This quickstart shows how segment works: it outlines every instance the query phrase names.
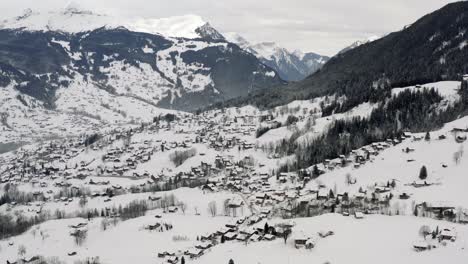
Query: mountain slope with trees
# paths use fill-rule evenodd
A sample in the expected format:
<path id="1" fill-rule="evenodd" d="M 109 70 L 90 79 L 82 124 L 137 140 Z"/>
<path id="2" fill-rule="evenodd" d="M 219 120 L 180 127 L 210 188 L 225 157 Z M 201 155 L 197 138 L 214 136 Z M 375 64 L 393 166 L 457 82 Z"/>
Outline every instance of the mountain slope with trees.
<path id="1" fill-rule="evenodd" d="M 382 38 L 355 48 L 331 58 L 321 69 L 301 82 L 291 84 L 286 88 L 282 87 L 266 92 L 260 92 L 252 94 L 247 98 L 243 98 L 231 101 L 230 104 L 236 105 L 243 104 L 252 104 L 266 108 L 284 104 L 297 99 L 307 99 L 326 94 L 338 94 L 347 96 L 347 109 L 362 102 L 379 99 L 382 89 L 387 91 L 393 87 L 398 87 L 447 80 L 460 80 L 461 76 L 468 72 L 468 65 L 466 59 L 468 55 L 468 34 L 468 2 L 464 1 L 449 4 L 439 10 L 427 15 L 400 31 L 389 34 Z"/>

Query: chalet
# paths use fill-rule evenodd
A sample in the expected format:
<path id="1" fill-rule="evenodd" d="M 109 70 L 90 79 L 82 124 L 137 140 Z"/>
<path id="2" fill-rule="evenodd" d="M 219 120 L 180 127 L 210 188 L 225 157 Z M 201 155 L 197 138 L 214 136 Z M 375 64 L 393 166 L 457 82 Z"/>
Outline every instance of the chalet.
<path id="1" fill-rule="evenodd" d="M 176 256 L 172 256 L 168 258 L 167 261 L 167 262 L 171 264 L 175 264 L 179 262 L 179 258 Z"/>
<path id="2" fill-rule="evenodd" d="M 432 185 L 432 184 L 426 181 L 420 180 L 416 181 L 415 180 L 412 184 L 413 187 L 417 188 L 426 187 Z"/>
<path id="3" fill-rule="evenodd" d="M 442 215 L 446 215 L 453 214 L 454 209 L 455 211 L 455 206 L 448 202 L 438 201 L 440 202 L 433 202 L 430 204 L 424 204 L 426 205 L 426 209 L 440 214 Z"/>
<path id="4" fill-rule="evenodd" d="M 356 219 L 363 219 L 364 218 L 364 214 L 361 212 L 355 212 L 355 215 L 354 215 Z"/>
<path id="5" fill-rule="evenodd" d="M 196 245 L 195 248 L 199 249 L 204 250 L 211 248 L 213 245 L 212 243 L 207 241 L 208 242 L 203 242 Z"/>
<path id="6" fill-rule="evenodd" d="M 200 240 L 203 241 L 207 241 L 211 240 L 216 237 L 216 234 L 210 233 L 206 233 L 208 234 L 204 234 L 200 236 Z"/>
<path id="7" fill-rule="evenodd" d="M 230 232 L 234 231 L 235 230 L 227 227 L 223 227 L 217 231 L 216 234 L 220 235 L 224 235 Z"/>
<path id="8" fill-rule="evenodd" d="M 225 240 L 230 241 L 231 241 L 237 238 L 237 233 L 233 232 L 229 232 L 224 235 Z"/>
<path id="9" fill-rule="evenodd" d="M 271 210 L 266 208 L 262 208 L 264 209 L 261 209 L 260 213 L 265 216 L 269 215 L 271 212 Z"/>
<path id="10" fill-rule="evenodd" d="M 413 243 L 413 247 L 415 251 L 424 251 L 430 249 L 431 246 L 425 241 L 420 241 Z"/>
<path id="11" fill-rule="evenodd" d="M 294 244 L 296 248 L 298 248 L 305 247 L 303 248 L 309 249 L 314 248 L 316 244 L 316 239 L 313 237 L 304 235 L 304 233 L 303 232 L 299 232 L 294 238 Z"/>
<path id="12" fill-rule="evenodd" d="M 405 192 L 399 195 L 399 199 L 406 200 L 410 198 L 410 196 Z"/>
<path id="13" fill-rule="evenodd" d="M 385 193 L 390 191 L 390 188 L 389 188 L 385 186 L 378 186 L 376 187 L 375 188 L 375 192 L 378 193 Z"/>
<path id="14" fill-rule="evenodd" d="M 243 217 L 245 218 L 241 218 L 236 221 L 237 224 L 242 224 L 246 221 L 244 220 L 247 220 L 247 217 Z"/>
<path id="15" fill-rule="evenodd" d="M 203 253 L 204 253 L 202 249 L 194 248 L 192 248 L 188 250 L 185 252 L 185 256 L 186 255 L 193 259 L 193 258 L 197 258 L 203 255 Z"/>
<path id="16" fill-rule="evenodd" d="M 202 191 L 215 192 L 218 190 L 214 184 L 210 183 L 211 184 L 206 184 L 202 186 Z"/>
<path id="17" fill-rule="evenodd" d="M 237 235 L 236 240 L 244 242 L 248 240 L 250 237 L 250 235 L 242 233 L 241 233 Z"/>
<path id="18" fill-rule="evenodd" d="M 315 247 L 316 243 L 317 242 L 315 238 L 309 238 L 305 243 L 305 248 L 307 249 L 311 249 Z"/>
<path id="19" fill-rule="evenodd" d="M 152 231 L 150 230 L 155 230 L 159 228 L 160 226 L 161 228 L 161 224 L 160 223 L 156 223 L 154 224 L 150 224 L 145 227 L 145 229 L 149 230 Z"/>
<path id="20" fill-rule="evenodd" d="M 232 229 L 237 229 L 237 222 L 235 223 L 229 223 L 225 225 L 227 228 Z"/>
<path id="21" fill-rule="evenodd" d="M 262 240 L 262 237 L 261 236 L 257 234 L 253 234 L 249 239 L 249 241 L 256 242 Z"/>
<path id="22" fill-rule="evenodd" d="M 174 213 L 178 211 L 178 207 L 170 207 L 168 210 L 169 213 Z"/>
<path id="23" fill-rule="evenodd" d="M 229 200 L 228 207 L 231 208 L 238 208 L 244 205 L 244 201 L 240 198 L 236 197 L 236 198 Z"/>
<path id="24" fill-rule="evenodd" d="M 81 223 L 79 223 L 74 225 L 70 225 L 69 227 L 75 229 L 83 228 L 83 227 L 87 226 L 87 223 L 83 222 Z"/>
<path id="25" fill-rule="evenodd" d="M 241 234 L 243 234 L 249 236 L 249 237 L 253 235 L 258 233 L 258 230 L 256 230 L 252 228 L 246 228 L 242 229 L 238 232 Z M 263 231 L 263 228 L 260 229 Z"/>
<path id="26" fill-rule="evenodd" d="M 456 234 L 454 230 L 453 229 L 445 228 L 440 232 L 439 239 L 442 240 L 446 240 L 455 241 L 456 237 Z"/>
<path id="27" fill-rule="evenodd" d="M 334 232 L 330 230 L 328 231 L 322 231 L 318 232 L 319 236 L 322 238 L 326 238 L 326 237 L 334 235 Z"/>
<path id="28" fill-rule="evenodd" d="M 276 237 L 274 235 L 270 234 L 267 234 L 263 236 L 263 240 L 264 239 L 268 241 L 271 241 L 275 239 Z"/>
<path id="29" fill-rule="evenodd" d="M 320 188 L 317 194 L 317 199 L 320 200 L 324 200 L 328 199 L 329 190 L 328 192 L 328 190 L 324 188 Z"/>

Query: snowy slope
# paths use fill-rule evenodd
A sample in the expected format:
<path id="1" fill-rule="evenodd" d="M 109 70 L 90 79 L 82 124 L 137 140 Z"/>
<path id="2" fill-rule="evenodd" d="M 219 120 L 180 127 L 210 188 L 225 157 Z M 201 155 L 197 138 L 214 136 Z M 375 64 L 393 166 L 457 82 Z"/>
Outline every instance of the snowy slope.
<path id="1" fill-rule="evenodd" d="M 78 4 L 72 4 L 62 10 L 45 12 L 43 13 L 34 11 L 31 9 L 26 9 L 23 14 L 14 18 L 3 20 L 0 24 L 0 29 L 21 29 L 35 31 L 58 31 L 70 33 L 76 33 L 90 31 L 104 27 L 109 29 L 123 27 L 133 31 L 142 32 L 153 34 L 160 34 L 171 37 L 192 38 L 198 38 L 203 37 L 197 31 L 197 29 L 207 24 L 200 16 L 192 15 L 179 16 L 164 18 L 125 18 L 96 13 L 82 9 Z"/>
<path id="2" fill-rule="evenodd" d="M 77 112 L 113 123 L 118 122 L 147 122 L 154 114 L 165 112 L 162 108 L 192 111 L 219 101 L 245 95 L 253 90 L 264 89 L 283 84 L 282 80 L 271 69 L 260 62 L 257 58 L 234 45 L 225 41 L 223 36 L 198 16 L 191 15 L 171 18 L 134 21 L 86 11 L 72 5 L 63 10 L 46 13 L 39 13 L 29 10 L 19 17 L 1 22 L 0 30 L 1 40 L 0 70 L 4 79 L 1 86 L 9 85 L 20 94 L 29 96 L 43 103 L 45 108 L 67 112 Z M 23 49 L 15 49 L 20 44 Z"/>
<path id="3" fill-rule="evenodd" d="M 248 264 L 267 263 L 273 264 L 286 263 L 302 264 L 311 263 L 327 263 L 342 264 L 353 263 L 370 264 L 377 263 L 381 264 L 404 263 L 428 263 L 435 264 L 449 260 L 451 263 L 462 264 L 468 256 L 467 243 L 466 237 L 468 233 L 467 227 L 462 225 L 454 225 L 429 219 L 420 219 L 413 217 L 406 217 L 370 216 L 365 219 L 357 220 L 352 217 L 346 217 L 336 214 L 329 214 L 311 218 L 297 218 L 292 220 L 296 223 L 290 239 L 285 245 L 283 238 L 272 241 L 250 242 L 247 246 L 243 243 L 227 243 L 220 246 L 214 251 L 193 263 L 227 263 L 231 258 L 236 263 Z M 413 243 L 419 240 L 418 235 L 419 227 L 424 224 L 431 227 L 440 226 L 455 227 L 461 239 L 455 243 L 450 243 L 445 247 L 436 248 L 431 251 L 421 253 L 415 252 L 412 248 Z M 294 247 L 293 239 L 299 235 L 318 237 L 317 232 L 331 230 L 336 234 L 326 238 L 318 238 L 316 245 L 313 249 L 309 250 L 302 248 L 298 249 Z M 273 221 L 269 220 L 268 223 L 281 222 L 281 220 Z M 257 226 L 262 227 L 263 221 Z"/>
<path id="4" fill-rule="evenodd" d="M 468 166 L 468 157 L 463 154 L 457 163 L 454 159 L 454 154 L 467 148 L 467 142 L 457 143 L 454 136 L 465 134 L 451 131 L 455 128 L 467 129 L 468 125 L 468 118 L 464 117 L 448 124 L 440 130 L 431 132 L 431 141 L 408 139 L 399 145 L 388 148 L 361 167 L 356 169 L 352 165 L 342 168 L 337 168 L 322 175 L 315 181 L 311 182 L 311 186 L 315 186 L 320 183 L 325 185 L 329 188 L 335 188 L 340 193 L 347 192 L 352 196 L 358 193 L 359 188 L 370 190 L 377 185 L 381 185 L 396 179 L 396 188 L 391 192 L 396 196 L 405 192 L 412 197 L 407 200 L 398 200 L 393 202 L 399 206 L 401 214 L 412 214 L 412 202 L 434 204 L 442 202 L 457 208 L 468 208 L 468 196 L 465 189 L 468 184 L 466 173 Z M 427 167 L 428 175 L 426 182 L 432 185 L 418 188 L 411 185 L 419 180 L 418 176 L 422 165 Z M 345 179 L 348 173 L 357 180 L 356 184 L 347 184 Z M 402 151 L 408 148 L 414 151 L 407 153 Z M 445 135 L 447 139 L 439 139 L 439 135 Z M 422 138 L 425 134 L 416 134 L 415 136 Z"/>

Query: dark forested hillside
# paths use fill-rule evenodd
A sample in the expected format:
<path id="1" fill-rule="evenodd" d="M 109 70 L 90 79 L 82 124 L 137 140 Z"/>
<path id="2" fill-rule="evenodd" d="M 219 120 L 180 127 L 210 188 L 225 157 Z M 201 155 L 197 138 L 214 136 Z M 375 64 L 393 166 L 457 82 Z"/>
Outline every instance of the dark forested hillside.
<path id="1" fill-rule="evenodd" d="M 467 44 L 468 16 L 468 2 L 464 1 L 450 4 L 434 12 L 423 17 L 411 25 L 400 31 L 392 33 L 378 40 L 361 46 L 334 57 L 324 65 L 324 67 L 301 82 L 293 84 L 286 88 L 279 88 L 272 91 L 251 94 L 248 98 L 240 99 L 228 102 L 235 105 L 249 103 L 262 107 L 269 107 L 283 104 L 296 99 L 307 99 L 319 95 L 335 93 L 346 95 L 348 99 L 347 106 L 351 107 L 361 102 L 372 100 L 381 93 L 375 90 L 431 82 L 443 80 L 459 80 L 461 74 L 468 72 L 468 48 Z"/>
<path id="2" fill-rule="evenodd" d="M 147 94 L 162 93 L 158 98 L 145 95 L 146 100 L 161 107 L 189 111 L 211 103 L 246 95 L 250 91 L 266 89 L 285 83 L 268 67 L 251 54 L 244 51 L 236 45 L 227 42 L 202 39 L 170 39 L 161 35 L 136 32 L 121 28 L 112 29 L 100 28 L 92 31 L 73 34 L 51 31 L 33 31 L 13 29 L 0 29 L 0 89 L 10 85 L 22 93 L 40 100 L 49 108 L 53 108 L 56 100 L 56 91 L 60 88 L 66 88 L 76 81 L 78 75 L 86 76 L 85 81 L 98 89 L 103 89 L 113 94 L 118 93 L 118 86 L 127 87 L 124 93 L 136 97 L 135 89 L 146 90 Z M 133 80 L 124 78 L 125 73 L 133 69 L 142 74 Z M 142 68 L 148 65 L 148 71 L 144 72 Z M 111 74 L 109 70 L 116 68 Z M 144 83 L 151 79 L 151 83 Z"/>
<path id="3" fill-rule="evenodd" d="M 326 159 L 332 159 L 342 155 L 347 155 L 353 150 L 369 144 L 395 138 L 396 139 L 406 131 L 417 132 L 426 132 L 440 128 L 446 123 L 468 113 L 468 82 L 464 81 L 459 92 L 461 100 L 443 110 L 436 108 L 443 98 L 435 90 L 405 91 L 396 96 L 388 98 L 373 110 L 369 118 L 358 117 L 347 120 L 336 120 L 324 134 L 307 144 L 296 144 L 297 136 L 293 136 L 288 140 L 284 140 L 272 151 L 289 155 L 294 154 L 297 159 L 297 163 L 284 165 L 283 171 L 292 170 L 307 167 L 322 162 Z"/>

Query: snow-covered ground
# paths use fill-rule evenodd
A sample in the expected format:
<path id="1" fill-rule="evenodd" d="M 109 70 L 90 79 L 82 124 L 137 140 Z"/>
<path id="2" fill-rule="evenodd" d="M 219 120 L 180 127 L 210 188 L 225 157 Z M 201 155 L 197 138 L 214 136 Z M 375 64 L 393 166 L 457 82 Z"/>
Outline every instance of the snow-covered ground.
<path id="1" fill-rule="evenodd" d="M 294 219 L 295 224 L 293 233 L 285 246 L 284 239 L 279 239 L 269 242 L 257 242 L 246 245 L 242 243 L 226 243 L 194 263 L 223 263 L 231 259 L 238 263 L 246 264 L 269 263 L 293 263 L 297 264 L 316 263 L 334 263 L 338 264 L 353 263 L 369 264 L 374 263 L 440 263 L 446 261 L 463 264 L 468 257 L 468 242 L 466 238 L 468 234 L 468 226 L 455 225 L 429 219 L 420 219 L 412 217 L 395 216 L 391 217 L 374 215 L 358 220 L 353 217 L 347 217 L 336 214 L 328 214 L 311 218 L 300 218 Z M 437 226 L 444 227 L 450 227 L 454 226 L 459 237 L 466 237 L 453 243 L 425 252 L 415 252 L 412 247 L 413 243 L 421 239 L 418 234 L 421 225 L 427 225 L 433 228 Z M 316 246 L 312 250 L 294 248 L 292 239 L 299 234 L 316 237 L 320 231 L 332 231 L 336 234 L 326 238 L 318 238 Z"/>
<path id="2" fill-rule="evenodd" d="M 89 88 L 78 81 L 71 91 L 58 90 L 58 111 L 47 110 L 35 100 L 25 96 L 19 100 L 16 90 L 8 88 L 2 90 L 0 110 L 10 114 L 2 121 L 2 137 L 19 139 L 21 129 L 54 122 L 60 131 L 73 131 L 65 139 L 37 142 L 0 155 L 0 196 L 14 192 L 44 197 L 30 202 L 9 202 L 0 206 L 0 214 L 10 216 L 15 220 L 37 216 L 48 216 L 48 220 L 33 226 L 21 234 L 0 240 L 0 263 L 34 256 L 57 257 L 68 264 L 98 256 L 102 263 L 169 263 L 157 255 L 167 250 L 179 257 L 201 243 L 197 238 L 216 232 L 224 232 L 227 224 L 237 226 L 230 232 L 242 237 L 242 233 L 256 228 L 260 237 L 265 223 L 272 226 L 293 222 L 292 233 L 286 243 L 280 235 L 272 241 L 224 241 L 219 237 L 212 240 L 215 245 L 195 259 L 185 258 L 188 263 L 228 263 L 229 258 L 240 264 L 279 263 L 437 263 L 444 261 L 463 264 L 468 258 L 468 226 L 449 221 L 413 215 L 417 206 L 448 206 L 460 216 L 468 215 L 468 176 L 468 156 L 463 154 L 468 142 L 463 140 L 467 133 L 468 117 L 464 117 L 447 124 L 440 130 L 430 132 L 430 140 L 424 140 L 425 134 L 407 134 L 407 138 L 396 144 L 388 142 L 362 148 L 343 158 L 351 160 L 343 167 L 341 157 L 320 165 L 324 173 L 308 182 L 300 180 L 297 172 L 275 174 L 280 166 L 295 162 L 295 156 L 274 155 L 264 150 L 263 146 L 288 138 L 298 130 L 301 134 L 296 140 L 304 143 L 323 133 L 334 120 L 368 116 L 377 105 L 364 103 L 347 112 L 321 117 L 322 106 L 345 98 L 323 97 L 305 101 L 297 101 L 265 112 L 251 106 L 208 111 L 198 115 L 161 109 L 124 95 L 125 89 L 120 87 L 116 95 Z M 306 218 L 282 219 L 288 215 L 283 212 L 296 203 L 312 204 L 320 201 L 319 195 L 332 191 L 341 203 L 345 192 L 352 199 L 359 197 L 364 200 L 381 199 L 391 194 L 392 198 L 385 210 L 364 215 L 363 219 L 325 211 Z M 125 207 L 136 201 L 145 201 L 150 208 L 144 215 L 123 221 L 114 215 L 105 217 L 100 214 L 89 219 L 77 218 L 89 212 L 109 211 L 114 214 L 113 208 Z M 456 102 L 459 82 L 439 82 L 422 86 L 433 87 L 443 96 L 443 105 Z M 426 225 L 433 230 L 449 229 L 455 237 L 442 242 L 419 235 L 421 227 Z M 86 222 L 87 235 L 81 245 L 70 234 L 73 229 L 69 226 Z M 256 139 L 255 132 L 259 127 L 272 125 L 275 121 L 282 125 Z M 313 242 L 314 248 L 295 248 L 294 241 L 302 236 Z M 353 161 L 361 152 L 378 149 L 362 165 Z M 89 146 L 83 142 L 86 138 L 81 134 L 100 133 L 99 140 Z M 152 117 L 168 113 L 174 114 L 174 121 L 160 120 L 146 124 Z M 180 164 L 174 162 L 174 154 L 191 150 L 191 155 Z M 38 138 L 54 131 L 53 125 L 36 128 Z M 157 223 L 172 225 L 172 229 L 151 231 L 146 228 Z M 191 188 L 178 186 L 175 181 L 182 178 L 198 186 Z M 420 252 L 414 250 L 414 244 L 432 244 L 431 250 Z M 86 194 L 86 204 L 80 196 L 66 197 L 71 190 L 80 190 Z M 427 167 L 428 177 L 421 181 L 419 174 L 422 166 Z M 394 96 L 406 89 L 421 89 L 415 86 L 393 89 Z M 165 209 L 163 202 L 173 196 L 174 206 Z M 295 125 L 285 126 L 289 115 L 297 117 Z M 332 231 L 333 235 L 322 238 L 317 232 Z M 32 124 L 27 118 L 38 118 L 38 124 Z M 118 109 L 101 105 L 119 105 Z M 103 117 L 93 119 L 92 112 Z M 80 113 L 86 109 L 94 109 L 86 114 Z M 225 208 L 231 202 L 234 209 Z M 404 192 L 409 197 L 399 198 Z M 375 191 L 384 188 L 380 195 Z M 177 206 L 178 211 L 170 213 Z"/>

